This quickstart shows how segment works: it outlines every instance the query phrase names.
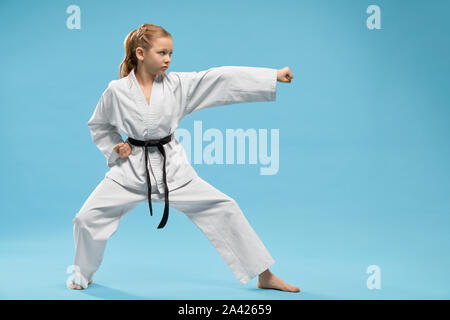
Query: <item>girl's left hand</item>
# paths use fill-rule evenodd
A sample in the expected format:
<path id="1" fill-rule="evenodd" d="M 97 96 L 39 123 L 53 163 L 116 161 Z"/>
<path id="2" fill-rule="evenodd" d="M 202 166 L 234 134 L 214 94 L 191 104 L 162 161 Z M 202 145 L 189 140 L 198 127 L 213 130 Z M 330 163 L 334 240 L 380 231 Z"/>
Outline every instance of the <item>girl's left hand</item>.
<path id="1" fill-rule="evenodd" d="M 294 78 L 291 72 L 289 67 L 286 67 L 277 71 L 277 81 L 284 82 L 288 82 L 290 83 L 292 78 Z"/>

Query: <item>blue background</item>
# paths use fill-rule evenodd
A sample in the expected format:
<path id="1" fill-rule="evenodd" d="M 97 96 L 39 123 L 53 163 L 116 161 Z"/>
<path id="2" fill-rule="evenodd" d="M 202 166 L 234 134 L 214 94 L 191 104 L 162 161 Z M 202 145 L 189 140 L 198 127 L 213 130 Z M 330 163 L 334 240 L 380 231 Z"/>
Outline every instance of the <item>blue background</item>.
<path id="1" fill-rule="evenodd" d="M 0 297 L 4 299 L 450 299 L 450 216 L 449 40 L 449 1 L 224 1 L 134 1 L 129 4 L 122 1 L 4 1 L 0 2 L 1 40 L 0 60 L 2 66 L 1 93 L 2 159 L 0 241 Z M 102 264 L 88 290 L 66 289 L 67 269 L 74 261 L 72 219 L 107 171 L 105 158 L 92 142 L 87 123 L 104 88 L 118 76 L 118 68 L 124 56 L 124 36 L 144 22 L 163 26 L 174 37 L 174 53 L 169 71 L 198 71 L 221 65 L 290 68 L 294 76 L 292 83 L 277 83 L 276 102 L 237 104 L 198 111 L 183 119 L 179 127 L 193 131 L 193 120 L 201 120 L 205 129 L 280 129 L 280 167 L 277 175 L 265 176 L 259 174 L 260 165 L 193 165 L 201 177 L 236 200 L 249 221 L 276 261 L 270 271 L 289 283 L 300 286 L 300 293 L 256 289 L 256 278 L 242 287 L 204 235 L 181 213 L 173 209 L 167 227 L 157 231 L 163 204 L 154 204 L 156 216 L 150 217 L 146 202 L 122 218 L 117 233 L 110 237 Z M 373 3 L 381 7 L 381 30 L 368 30 L 366 8 Z M 81 8 L 81 30 L 68 30 L 66 8 L 73 3 Z M 366 286 L 367 266 L 378 265 L 381 271 L 381 290 L 369 290 Z"/>

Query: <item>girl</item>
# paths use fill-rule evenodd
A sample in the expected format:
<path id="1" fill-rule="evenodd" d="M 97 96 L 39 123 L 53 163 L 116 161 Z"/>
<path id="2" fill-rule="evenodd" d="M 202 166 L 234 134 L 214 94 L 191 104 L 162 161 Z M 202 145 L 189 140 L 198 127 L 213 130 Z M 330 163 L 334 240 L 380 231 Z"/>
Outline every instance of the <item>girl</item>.
<path id="1" fill-rule="evenodd" d="M 239 281 L 244 285 L 258 274 L 257 287 L 294 292 L 300 292 L 298 287 L 288 284 L 273 274 L 268 268 L 274 264 L 274 260 L 248 222 L 235 200 L 218 190 L 199 177 L 190 164 L 182 146 L 173 134 L 182 118 L 195 111 L 214 106 L 259 101 L 274 101 L 276 97 L 276 81 L 291 82 L 293 76 L 288 67 L 280 69 L 229 66 L 217 67 L 198 72 L 177 72 L 165 73 L 171 62 L 173 47 L 172 35 L 158 25 L 144 24 L 128 34 L 124 43 L 126 55 L 119 69 L 119 80 L 111 81 L 101 97 L 88 123 L 93 141 L 105 156 L 110 169 L 73 219 L 75 248 L 75 275 L 69 282 L 68 287 L 72 289 L 85 289 L 92 281 L 93 276 L 101 264 L 107 240 L 116 232 L 120 219 L 143 201 L 148 201 L 151 216 L 152 212 L 151 201 L 165 203 L 163 218 L 158 228 L 163 228 L 167 221 L 170 206 L 183 213 L 201 230 L 216 249 Z M 120 130 L 127 134 L 128 138 L 123 142 Z"/>

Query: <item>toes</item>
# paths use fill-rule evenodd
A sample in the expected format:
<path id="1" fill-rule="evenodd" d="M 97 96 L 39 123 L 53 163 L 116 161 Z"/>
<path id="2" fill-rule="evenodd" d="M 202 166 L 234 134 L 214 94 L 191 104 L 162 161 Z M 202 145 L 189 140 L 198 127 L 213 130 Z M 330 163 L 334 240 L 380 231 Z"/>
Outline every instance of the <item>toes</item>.
<path id="1" fill-rule="evenodd" d="M 81 286 L 73 283 L 70 283 L 68 286 L 68 288 L 73 289 L 79 290 L 83 289 Z"/>
<path id="2" fill-rule="evenodd" d="M 300 288 L 299 288 L 295 286 L 291 286 L 291 292 L 300 292 Z"/>
<path id="3" fill-rule="evenodd" d="M 68 288 L 73 289 L 79 290 L 83 290 L 84 288 L 80 285 L 73 283 L 69 283 L 68 286 Z M 90 280 L 88 283 L 88 285 L 93 283 L 93 280 Z"/>

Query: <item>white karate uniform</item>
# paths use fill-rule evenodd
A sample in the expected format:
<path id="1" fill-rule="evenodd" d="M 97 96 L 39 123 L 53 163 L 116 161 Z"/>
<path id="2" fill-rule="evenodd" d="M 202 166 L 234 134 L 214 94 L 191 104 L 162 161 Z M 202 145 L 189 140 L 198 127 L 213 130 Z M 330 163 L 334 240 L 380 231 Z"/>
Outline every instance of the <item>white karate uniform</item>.
<path id="1" fill-rule="evenodd" d="M 221 66 L 198 72 L 174 72 L 159 75 L 153 83 L 149 105 L 132 69 L 127 77 L 111 81 L 101 97 L 88 124 L 94 142 L 105 156 L 109 169 L 104 178 L 90 195 L 74 219 L 75 263 L 76 275 L 72 282 L 85 288 L 101 264 L 107 240 L 116 231 L 120 219 L 142 201 L 148 201 L 145 165 L 148 165 L 152 187 L 152 202 L 164 202 L 163 158 L 156 146 L 148 147 L 150 165 L 145 163 L 144 147 L 132 146 L 132 153 L 126 158 L 120 158 L 112 147 L 123 141 L 120 130 L 130 137 L 139 140 L 160 139 L 173 133 L 183 117 L 195 111 L 209 107 L 247 102 L 276 100 L 277 69 L 234 66 Z M 274 260 L 250 225 L 235 201 L 200 178 L 190 164 L 180 142 L 173 136 L 171 141 L 163 146 L 166 154 L 166 173 L 170 207 L 180 211 L 199 227 L 225 261 L 237 279 L 244 284 L 273 264 Z"/>

